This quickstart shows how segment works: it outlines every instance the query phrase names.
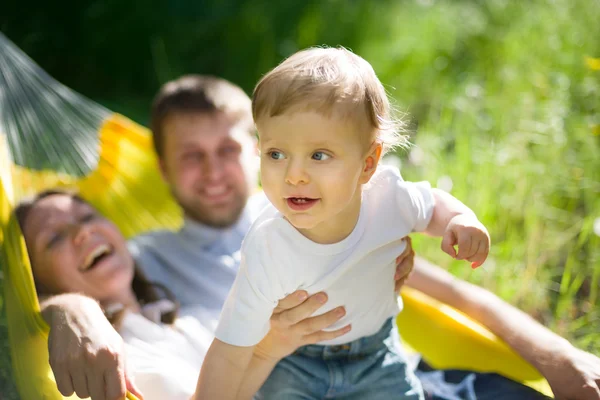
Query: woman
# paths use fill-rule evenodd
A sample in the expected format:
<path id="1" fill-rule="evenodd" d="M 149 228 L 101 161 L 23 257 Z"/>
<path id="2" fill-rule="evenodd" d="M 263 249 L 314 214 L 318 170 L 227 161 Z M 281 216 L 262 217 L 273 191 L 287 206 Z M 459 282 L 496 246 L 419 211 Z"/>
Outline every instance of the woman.
<path id="1" fill-rule="evenodd" d="M 126 241 L 116 226 L 97 212 L 92 206 L 76 195 L 58 191 L 47 191 L 18 206 L 15 212 L 25 237 L 37 290 L 40 296 L 68 293 L 80 293 L 96 300 L 124 340 L 129 370 L 145 399 L 189 399 L 194 392 L 199 369 L 214 333 L 192 317 L 177 318 L 177 303 L 167 289 L 158 284 L 149 282 L 135 265 L 126 245 Z M 295 346 L 280 339 L 278 332 L 272 332 L 257 349 L 253 362 L 252 375 L 243 389 L 243 398 L 250 398 L 268 375 L 278 359 L 292 351 Z M 100 372 L 97 382 L 86 382 L 90 393 L 77 393 L 81 398 L 100 390 L 105 377 Z M 325 333 L 331 337 L 342 335 L 340 331 Z M 82 371 L 81 376 L 72 376 L 72 380 L 87 379 Z M 334 321 L 323 321 L 325 327 Z"/>

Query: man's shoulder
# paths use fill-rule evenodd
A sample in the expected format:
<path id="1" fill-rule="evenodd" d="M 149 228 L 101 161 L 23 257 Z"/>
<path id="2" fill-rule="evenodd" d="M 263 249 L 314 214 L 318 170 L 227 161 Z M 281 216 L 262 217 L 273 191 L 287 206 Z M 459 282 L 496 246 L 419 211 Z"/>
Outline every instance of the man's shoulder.
<path id="1" fill-rule="evenodd" d="M 147 263 L 148 259 L 159 257 L 165 253 L 170 253 L 177 250 L 180 246 L 181 239 L 178 231 L 174 231 L 163 229 L 160 230 L 150 231 L 133 237 L 128 240 L 127 246 L 134 259 L 145 264 Z M 147 262 L 141 262 L 145 260 Z"/>
<path id="2" fill-rule="evenodd" d="M 131 246 L 142 247 L 151 247 L 153 248 L 172 241 L 172 240 L 177 238 L 179 232 L 165 229 L 151 231 L 136 235 L 128 240 L 128 244 Z"/>

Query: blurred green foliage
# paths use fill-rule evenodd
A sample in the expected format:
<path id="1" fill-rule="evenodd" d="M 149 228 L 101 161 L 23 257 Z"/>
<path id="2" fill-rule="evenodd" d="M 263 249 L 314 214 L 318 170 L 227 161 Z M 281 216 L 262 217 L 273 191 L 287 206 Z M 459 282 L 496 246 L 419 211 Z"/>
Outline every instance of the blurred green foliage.
<path id="1" fill-rule="evenodd" d="M 314 44 L 344 44 L 351 47 L 361 42 L 363 26 L 374 19 L 368 17 L 392 5 L 391 1 L 376 2 L 374 6 L 366 1 L 298 1 L 275 4 L 267 0 L 251 1 L 232 0 L 218 1 L 156 1 L 152 2 L 82 1 L 66 0 L 60 3 L 38 1 L 27 7 L 14 0 L 3 6 L 0 30 L 41 65 L 53 77 L 94 99 L 100 99 L 112 105 L 135 109 L 137 117 L 144 122 L 147 118 L 148 99 L 152 97 L 161 83 L 182 74 L 194 72 L 215 74 L 230 79 L 250 92 L 259 77 L 283 58 L 299 48 Z"/>
<path id="2" fill-rule="evenodd" d="M 452 193 L 473 208 L 490 230 L 493 242 L 490 258 L 484 267 L 472 272 L 466 263 L 452 261 L 439 250 L 439 240 L 416 239 L 417 250 L 465 279 L 484 285 L 589 351 L 600 355 L 600 168 L 600 73 L 592 58 L 600 58 L 600 2 L 585 0 L 533 0 L 526 2 L 503 0 L 409 0 L 399 1 L 337 0 L 281 2 L 228 0 L 125 2 L 110 0 L 19 3 L 11 0 L 1 8 L 0 29 L 54 77 L 76 90 L 145 124 L 150 100 L 161 83 L 185 73 L 208 73 L 226 77 L 250 92 L 258 78 L 292 52 L 311 45 L 345 45 L 370 61 L 393 97 L 398 110 L 407 114 L 414 147 L 398 156 L 407 179 L 428 179 L 435 185 L 452 188 Z"/>

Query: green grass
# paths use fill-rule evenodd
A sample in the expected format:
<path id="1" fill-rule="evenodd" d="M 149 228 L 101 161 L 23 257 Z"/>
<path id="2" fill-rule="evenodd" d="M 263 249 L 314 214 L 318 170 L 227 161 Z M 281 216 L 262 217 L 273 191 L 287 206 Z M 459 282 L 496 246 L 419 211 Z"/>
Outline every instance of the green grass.
<path id="1" fill-rule="evenodd" d="M 452 182 L 452 193 L 474 209 L 489 229 L 492 239 L 491 256 L 483 269 L 472 271 L 466 263 L 453 261 L 439 250 L 439 241 L 424 239 L 415 242 L 419 251 L 459 276 L 487 287 L 587 350 L 600 355 L 600 237 L 592 229 L 600 216 L 600 72 L 587 66 L 586 57 L 600 57 L 600 27 L 592 17 L 600 14 L 600 2 L 558 0 L 554 1 L 514 2 L 500 1 L 411 2 L 380 14 L 383 23 L 371 25 L 364 33 L 365 40 L 356 50 L 372 63 L 402 111 L 407 112 L 411 121 L 414 147 L 412 155 L 401 154 L 406 179 Z"/>
<path id="2" fill-rule="evenodd" d="M 526 2 L 495 0 L 482 2 L 462 0 L 445 1 L 419 0 L 398 2 L 342 1 L 311 2 L 312 11 L 301 15 L 295 35 L 285 39 L 287 52 L 314 44 L 346 45 L 370 61 L 396 102 L 397 109 L 408 114 L 414 146 L 411 155 L 401 154 L 403 174 L 409 180 L 429 179 L 434 185 L 452 183 L 452 193 L 474 209 L 490 231 L 493 249 L 485 266 L 473 272 L 467 263 L 453 261 L 439 250 L 439 241 L 426 238 L 414 240 L 418 252 L 469 281 L 483 285 L 588 351 L 600 355 L 600 237 L 592 229 L 600 214 L 600 72 L 586 65 L 586 57 L 600 57 L 600 23 L 600 2 L 585 0 L 534 0 Z M 0 312 L 0 389 L 8 378 L 4 314 Z M 126 113 L 144 122 L 148 103 L 137 98 Z M 125 101 L 121 98 L 104 102 L 123 112 Z M 272 54 L 257 44 L 256 57 L 269 60 Z M 226 75 L 235 80 L 233 68 L 240 69 L 235 62 Z M 234 52 L 237 41 L 231 40 Z"/>

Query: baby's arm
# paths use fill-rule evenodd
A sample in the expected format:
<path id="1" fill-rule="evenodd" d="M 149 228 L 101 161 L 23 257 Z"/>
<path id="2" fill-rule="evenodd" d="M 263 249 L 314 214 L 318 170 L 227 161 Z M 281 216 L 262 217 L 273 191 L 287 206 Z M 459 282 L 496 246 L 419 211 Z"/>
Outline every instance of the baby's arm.
<path id="1" fill-rule="evenodd" d="M 238 398 L 243 379 L 253 354 L 254 346 L 245 347 L 230 345 L 215 338 L 210 347 L 204 360 L 198 382 L 194 399 L 199 400 L 217 399 L 221 400 L 233 400 Z"/>
<path id="2" fill-rule="evenodd" d="M 442 244 L 442 250 L 454 258 L 461 260 L 467 260 L 472 262 L 472 267 L 475 268 L 481 265 L 486 259 L 489 251 L 490 243 L 490 239 L 487 230 L 484 226 L 477 218 L 472 210 L 450 194 L 438 189 L 432 189 L 435 202 L 432 218 L 424 232 L 432 236 L 443 237 Z M 453 245 L 458 245 L 459 250 L 457 254 Z"/>
<path id="3" fill-rule="evenodd" d="M 460 215 L 466 215 L 476 218 L 476 217 L 473 211 L 459 200 L 443 190 L 432 188 L 431 191 L 434 198 L 435 204 L 433 211 L 432 217 L 425 231 L 426 234 L 436 237 L 442 237 L 444 234 L 448 225 L 453 218 Z"/>
<path id="4" fill-rule="evenodd" d="M 242 392 L 244 378 L 253 356 L 254 348 L 269 331 L 270 319 L 278 300 L 284 297 L 282 290 L 276 265 L 265 246 L 268 242 L 264 238 L 261 230 L 256 229 L 247 235 L 242 246 L 240 267 L 228 296 L 222 308 L 214 339 L 203 362 L 194 399 L 240 399 L 246 396 Z"/>

